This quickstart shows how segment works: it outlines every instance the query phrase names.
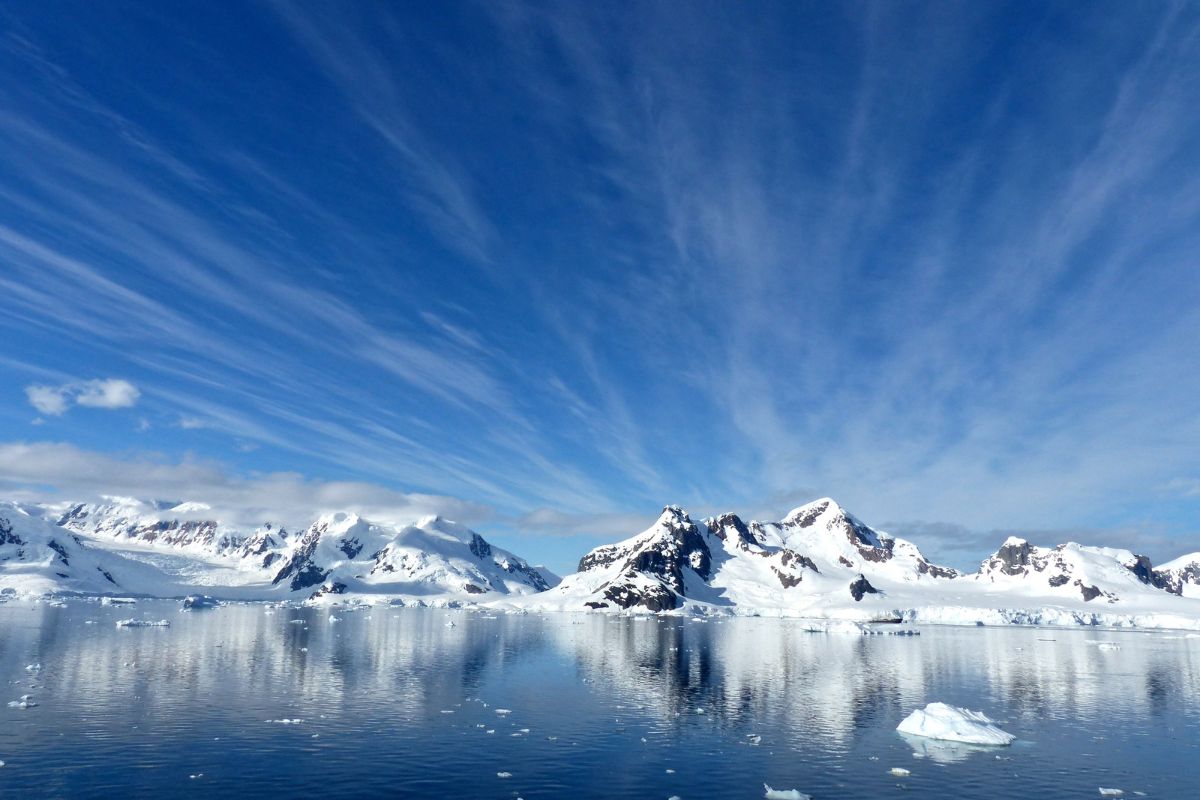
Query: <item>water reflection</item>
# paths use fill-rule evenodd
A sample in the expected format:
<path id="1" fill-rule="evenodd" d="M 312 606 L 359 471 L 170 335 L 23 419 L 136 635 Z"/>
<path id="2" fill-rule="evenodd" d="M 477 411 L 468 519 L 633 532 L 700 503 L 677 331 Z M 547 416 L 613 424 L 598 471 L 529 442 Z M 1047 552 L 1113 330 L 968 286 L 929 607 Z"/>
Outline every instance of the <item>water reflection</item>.
<path id="1" fill-rule="evenodd" d="M 1047 631 L 1032 629 L 926 628 L 922 637 L 862 636 L 807 633 L 799 623 L 772 619 L 737 619 L 720 622 L 634 621 L 591 617 L 574 626 L 549 625 L 558 647 L 571 655 L 586 678 L 610 685 L 613 692 L 669 723 L 701 710 L 723 725 L 771 719 L 797 736 L 819 736 L 828 742 L 847 742 L 857 730 L 870 729 L 934 700 L 997 710 L 1033 729 L 1047 717 L 1084 721 L 1112 715 L 1154 717 L 1200 704 L 1200 641 L 1144 632 Z"/>
<path id="2" fill-rule="evenodd" d="M 26 712 L 1 707 L 0 758 L 7 761 L 0 788 L 63 796 L 117 792 L 136 774 L 142 794 L 168 786 L 171 794 L 207 794 L 218 784 L 218 764 L 236 763 L 219 777 L 231 791 L 268 797 L 305 779 L 344 793 L 440 797 L 457 791 L 464 796 L 580 797 L 601 775 L 645 796 L 687 794 L 667 778 L 721 759 L 721 774 L 706 776 L 714 797 L 788 779 L 829 796 L 864 796 L 896 785 L 877 758 L 900 759 L 921 779 L 917 765 L 955 765 L 1005 783 L 1004 797 L 1062 796 L 1063 751 L 1092 795 L 1097 764 L 1171 773 L 1172 764 L 1195 764 L 1200 716 L 1200 641 L 1158 633 L 928 628 L 918 637 L 812 634 L 797 621 L 749 618 L 699 621 L 569 614 L 494 616 L 477 612 L 382 608 L 330 611 L 245 605 L 181 614 L 173 603 L 143 603 L 123 609 L 73 601 L 66 606 L 0 604 L 0 682 L 14 699 L 28 692 L 42 703 Z M 910 710 L 936 700 L 985 711 L 1023 741 L 1019 770 L 967 746 L 900 737 L 894 727 Z M 504 769 L 525 781 L 502 792 L 471 793 Z M 170 628 L 117 629 L 114 621 L 128 616 L 171 619 Z M 972 787 L 943 776 L 941 789 L 923 789 L 928 797 L 951 797 Z M 209 783 L 190 790 L 169 782 L 202 771 Z M 367 775 L 361 774 L 362 747 L 383 748 Z M 298 727 L 267 723 L 282 718 L 305 719 Z M 37 774 L 42 763 L 56 764 L 51 776 Z M 495 707 L 516 709 L 511 716 L 496 715 Z"/>

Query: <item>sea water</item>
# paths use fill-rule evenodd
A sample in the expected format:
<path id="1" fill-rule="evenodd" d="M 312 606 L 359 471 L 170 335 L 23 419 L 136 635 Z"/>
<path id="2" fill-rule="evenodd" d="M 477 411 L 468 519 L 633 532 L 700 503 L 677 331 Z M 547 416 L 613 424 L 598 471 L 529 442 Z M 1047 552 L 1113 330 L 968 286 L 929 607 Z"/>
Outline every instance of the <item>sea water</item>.
<path id="1" fill-rule="evenodd" d="M 63 604 L 9 602 L 0 606 L 0 792 L 3 798 L 171 797 L 608 798 L 762 798 L 765 784 L 822 798 L 1096 798 L 1102 786 L 1130 797 L 1200 798 L 1200 639 L 1181 633 L 1081 629 L 924 627 L 913 637 L 806 632 L 801 621 L 760 618 L 635 618 L 580 614 L 514 615 L 414 608 L 273 608 L 252 603 L 184 613 L 177 602 L 145 601 L 122 607 L 72 599 Z M 1019 738 L 1009 747 L 972 747 L 905 737 L 895 727 L 911 711 L 935 700 L 983 712 Z M 168 627 L 117 627 L 127 618 L 169 621 Z M 9 707 L 27 694 L 33 705 Z"/>

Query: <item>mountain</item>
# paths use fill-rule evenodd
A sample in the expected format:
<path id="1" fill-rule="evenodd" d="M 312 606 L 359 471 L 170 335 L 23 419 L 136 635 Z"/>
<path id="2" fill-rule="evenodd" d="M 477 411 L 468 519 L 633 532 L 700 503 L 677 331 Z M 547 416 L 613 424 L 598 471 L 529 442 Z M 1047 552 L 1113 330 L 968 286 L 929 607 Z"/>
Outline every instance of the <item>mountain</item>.
<path id="1" fill-rule="evenodd" d="M 746 522 L 733 513 L 696 521 L 680 506 L 667 506 L 651 527 L 623 541 L 598 547 L 582 556 L 576 573 L 561 579 L 492 544 L 468 528 L 435 516 L 397 527 L 347 512 L 327 513 L 299 528 L 265 522 L 249 528 L 228 524 L 203 504 L 106 498 L 101 503 L 43 506 L 0 503 L 0 592 L 7 594 L 125 594 L 164 597 L 206 595 L 223 599 L 393 602 L 438 605 L 485 605 L 504 610 L 591 610 L 619 613 L 741 614 L 870 621 L 970 624 L 1069 624 L 1200 629 L 1200 552 L 1156 567 L 1146 557 L 1127 550 L 1067 543 L 1045 548 L 1011 536 L 970 575 L 933 563 L 911 542 L 871 528 L 828 497 L 799 507 L 777 522 Z"/>
<path id="2" fill-rule="evenodd" d="M 1010 537 L 991 557 L 982 563 L 977 580 L 1035 589 L 1039 593 L 1091 601 L 1117 602 L 1123 592 L 1139 592 L 1149 589 L 1181 594 L 1177 585 L 1153 568 L 1148 558 L 1122 549 L 1094 547 L 1068 543 L 1049 548 L 1037 547 L 1018 537 Z"/>
<path id="3" fill-rule="evenodd" d="M 289 538 L 287 529 L 267 523 L 248 533 L 221 523 L 211 518 L 211 508 L 205 504 L 190 502 L 175 503 L 158 501 L 150 502 L 125 497 L 108 497 L 101 503 L 71 505 L 58 519 L 58 524 L 78 533 L 119 542 L 165 548 L 204 555 L 238 559 L 256 560 L 266 569 L 279 557 Z"/>
<path id="4" fill-rule="evenodd" d="M 1187 597 L 1200 598 L 1200 551 L 1173 560 L 1155 569 L 1154 573 L 1157 579 L 1175 593 Z"/>
<path id="5" fill-rule="evenodd" d="M 0 504 L 0 592 L 38 594 L 64 590 L 89 594 L 109 593 L 119 589 L 116 580 L 97 553 L 85 547 L 81 540 L 41 515 L 40 509 L 5 502 Z"/>
<path id="6" fill-rule="evenodd" d="M 319 594 L 402 594 L 412 596 L 451 595 L 466 598 L 539 592 L 551 588 L 543 573 L 507 551 L 496 548 L 472 530 L 435 516 L 399 529 L 373 524 L 354 514 L 338 513 L 322 516 L 297 538 L 294 546 L 272 579 L 272 585 L 282 586 L 294 592 L 320 585 Z"/>
<path id="7" fill-rule="evenodd" d="M 543 591 L 558 581 L 555 575 L 487 542 L 483 537 L 467 528 L 435 516 L 401 528 L 369 521 L 349 512 L 327 513 L 305 528 L 292 530 L 268 522 L 250 530 L 223 523 L 199 503 L 151 502 L 128 498 L 106 498 L 100 503 L 74 504 L 58 509 L 32 507 L 40 541 L 49 537 L 82 549 L 113 578 L 109 586 L 77 585 L 51 569 L 31 593 L 66 591 L 122 593 L 174 597 L 197 593 L 228 599 L 310 599 L 367 595 L 379 600 L 441 604 L 477 603 L 508 596 Z M 22 581 L 21 592 L 28 591 L 29 581 Z M 0 577 L 0 589 L 10 584 Z M 29 559 L 31 549 L 21 551 Z"/>
<path id="8" fill-rule="evenodd" d="M 904 584 L 945 582 L 957 576 L 957 571 L 930 563 L 913 543 L 872 530 L 826 497 L 790 512 L 781 522 L 743 522 L 735 513 L 696 522 L 679 506 L 668 506 L 652 527 L 625 541 L 596 548 L 581 559 L 577 573 L 568 577 L 547 597 L 534 601 L 597 609 L 673 610 L 693 601 L 707 606 L 752 609 L 813 609 L 847 603 L 864 603 L 876 613 L 890 615 L 880 602 L 885 591 Z"/>
<path id="9" fill-rule="evenodd" d="M 549 591 L 511 603 L 525 609 L 747 614 L 845 619 L 855 621 L 915 621 L 961 624 L 1068 624 L 1200 628 L 1200 601 L 1191 592 L 1200 586 L 1200 556 L 1186 557 L 1156 570 L 1148 558 L 1125 550 L 1068 543 L 1045 549 L 1011 537 L 971 575 L 931 563 L 912 542 L 872 529 L 827 497 L 793 510 L 781 522 L 744 522 L 732 513 L 696 522 L 679 506 L 667 506 L 652 527 L 624 541 L 595 548 L 580 560 L 577 572 Z"/>

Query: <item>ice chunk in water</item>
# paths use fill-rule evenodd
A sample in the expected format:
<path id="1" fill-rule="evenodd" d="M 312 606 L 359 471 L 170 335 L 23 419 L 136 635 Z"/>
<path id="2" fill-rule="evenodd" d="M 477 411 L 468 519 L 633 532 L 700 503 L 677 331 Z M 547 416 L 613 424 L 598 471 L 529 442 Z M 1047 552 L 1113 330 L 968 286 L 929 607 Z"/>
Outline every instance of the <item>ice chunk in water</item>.
<path id="1" fill-rule="evenodd" d="M 922 710 L 914 711 L 900 723 L 897 730 L 903 733 L 935 739 L 983 745 L 1010 745 L 1017 737 L 1000 729 L 993 720 L 982 713 L 941 703 L 930 703 Z"/>
<path id="2" fill-rule="evenodd" d="M 811 800 L 810 796 L 795 789 L 785 790 L 774 789 L 768 785 L 764 783 L 764 787 L 766 800 Z"/>

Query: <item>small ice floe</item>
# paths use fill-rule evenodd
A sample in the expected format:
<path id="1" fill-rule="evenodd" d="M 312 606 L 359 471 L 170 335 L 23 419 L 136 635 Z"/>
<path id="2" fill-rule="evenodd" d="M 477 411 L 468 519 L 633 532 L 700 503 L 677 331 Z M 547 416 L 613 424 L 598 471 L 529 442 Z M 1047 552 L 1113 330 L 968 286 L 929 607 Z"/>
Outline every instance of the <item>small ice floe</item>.
<path id="1" fill-rule="evenodd" d="M 289 624 L 298 624 L 302 625 L 306 623 L 304 619 L 291 619 L 293 620 L 289 620 Z"/>
<path id="2" fill-rule="evenodd" d="M 1119 797 L 1124 795 L 1124 790 L 1116 788 L 1109 788 L 1099 787 L 1099 795 L 1106 797 Z"/>
<path id="3" fill-rule="evenodd" d="M 126 605 L 135 604 L 136 602 L 135 598 L 113 597 L 103 597 L 101 600 L 101 604 L 106 606 L 113 605 Z"/>
<path id="4" fill-rule="evenodd" d="M 27 695 L 22 695 L 20 699 L 8 702 L 9 707 L 24 709 L 35 707 L 38 705 L 31 695 L 25 694 Z"/>
<path id="5" fill-rule="evenodd" d="M 499 715 L 507 715 L 512 713 L 512 709 L 498 708 L 494 712 Z"/>
<path id="6" fill-rule="evenodd" d="M 450 628 L 456 627 L 456 623 L 452 620 L 448 620 L 445 624 L 445 627 Z"/>
<path id="7" fill-rule="evenodd" d="M 993 720 L 982 713 L 941 703 L 930 703 L 922 710 L 915 710 L 898 725 L 897 730 L 910 735 L 934 739 L 982 745 L 1010 745 L 1017 737 L 1000 729 Z"/>
<path id="8" fill-rule="evenodd" d="M 761 744 L 762 736 L 758 734 L 748 734 L 747 736 L 748 744 L 754 746 Z"/>
<path id="9" fill-rule="evenodd" d="M 305 720 L 298 718 L 283 718 L 279 719 L 269 719 L 265 721 L 269 723 L 291 725 L 302 724 Z"/>
<path id="10" fill-rule="evenodd" d="M 332 614 L 330 614 L 328 618 L 328 622 L 333 623 L 340 622 L 342 619 Z"/>
<path id="11" fill-rule="evenodd" d="M 204 609 L 215 608 L 219 606 L 220 602 L 213 597 L 202 595 L 188 595 L 182 602 L 182 610 Z"/>
<path id="12" fill-rule="evenodd" d="M 0 768 L 4 767 L 5 766 L 5 762 L 2 760 L 0 760 Z"/>
<path id="13" fill-rule="evenodd" d="M 502 779 L 506 779 L 512 777 L 512 773 L 506 771 L 497 772 L 497 777 Z"/>
<path id="14" fill-rule="evenodd" d="M 148 620 L 129 618 L 130 619 L 118 620 L 115 627 L 123 628 L 158 627 L 169 627 L 170 622 L 164 619 L 160 620 Z"/>
<path id="15" fill-rule="evenodd" d="M 911 771 L 903 768 L 895 767 L 889 770 L 889 774 L 898 777 L 905 777 L 911 775 Z"/>
<path id="16" fill-rule="evenodd" d="M 26 666 L 25 671 L 32 673 L 39 672 L 42 668 L 41 663 L 34 663 Z"/>
<path id="17" fill-rule="evenodd" d="M 445 714 L 454 714 L 455 710 L 451 709 L 449 710 L 441 710 L 440 713 Z"/>
<path id="18" fill-rule="evenodd" d="M 190 774 L 189 775 L 189 779 L 196 780 L 194 779 L 202 778 L 204 773 L 200 772 L 202 773 Z"/>
<path id="19" fill-rule="evenodd" d="M 765 792 L 764 797 L 767 800 L 811 800 L 811 796 L 803 793 L 795 789 L 785 790 L 775 789 L 764 783 L 764 788 Z"/>

